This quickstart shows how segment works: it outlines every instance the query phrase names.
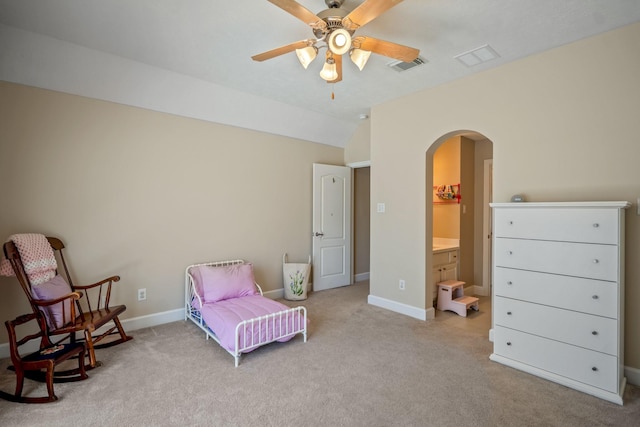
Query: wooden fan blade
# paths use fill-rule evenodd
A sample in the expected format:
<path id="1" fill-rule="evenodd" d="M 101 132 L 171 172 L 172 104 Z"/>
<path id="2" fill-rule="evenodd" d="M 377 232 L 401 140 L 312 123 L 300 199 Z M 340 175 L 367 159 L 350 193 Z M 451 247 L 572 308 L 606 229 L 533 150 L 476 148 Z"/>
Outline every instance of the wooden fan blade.
<path id="1" fill-rule="evenodd" d="M 360 49 L 369 51 L 405 62 L 412 62 L 419 56 L 419 49 L 417 49 L 402 45 L 366 36 L 362 36 L 354 38 L 354 45 Z"/>
<path id="2" fill-rule="evenodd" d="M 331 81 L 327 81 L 327 83 L 336 83 L 341 81 L 342 79 L 342 55 L 333 55 L 333 57 L 335 61 L 336 69 L 338 76 L 337 78 Z"/>
<path id="3" fill-rule="evenodd" d="M 268 0 L 268 1 L 284 10 L 302 21 L 313 28 L 317 28 L 326 27 L 326 23 L 320 18 L 315 14 L 294 0 Z"/>
<path id="4" fill-rule="evenodd" d="M 299 49 L 309 46 L 313 43 L 313 40 L 302 40 L 265 52 L 252 56 L 253 61 L 262 61 L 270 59 L 293 51 Z"/>
<path id="5" fill-rule="evenodd" d="M 392 7 L 403 1 L 404 0 L 366 0 L 344 18 L 343 18 L 342 23 L 344 27 L 350 30 L 354 30 L 366 24 L 380 15 Z"/>

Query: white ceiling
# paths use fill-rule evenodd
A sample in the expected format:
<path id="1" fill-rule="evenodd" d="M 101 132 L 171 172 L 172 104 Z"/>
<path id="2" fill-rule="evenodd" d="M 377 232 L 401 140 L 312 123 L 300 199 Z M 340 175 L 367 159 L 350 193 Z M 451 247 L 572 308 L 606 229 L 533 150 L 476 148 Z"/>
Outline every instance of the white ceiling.
<path id="1" fill-rule="evenodd" d="M 296 41 L 313 37 L 311 29 L 301 21 L 265 0 L 43 0 L 0 0 L 0 24 L 47 36 L 222 86 L 238 92 L 277 101 L 275 105 L 310 110 L 329 126 L 332 121 L 349 122 L 354 130 L 363 113 L 368 114 L 371 107 L 380 103 L 615 28 L 640 21 L 640 0 L 405 0 L 357 31 L 355 35 L 367 35 L 417 48 L 428 64 L 400 73 L 387 66 L 393 59 L 373 54 L 363 72 L 345 60 L 342 82 L 330 86 L 318 76 L 323 61 L 317 59 L 305 71 L 292 53 L 263 62 L 253 62 L 250 56 Z M 490 45 L 501 57 L 474 67 L 468 67 L 456 60 L 455 56 L 486 44 Z M 315 14 L 327 8 L 323 0 L 297 0 Z M 344 9 L 353 10 L 363 0 L 345 0 Z M 344 146 L 345 141 L 337 141 L 336 145 Z M 307 140 L 318 141 L 312 134 Z M 312 132 L 321 132 L 322 126 Z"/>

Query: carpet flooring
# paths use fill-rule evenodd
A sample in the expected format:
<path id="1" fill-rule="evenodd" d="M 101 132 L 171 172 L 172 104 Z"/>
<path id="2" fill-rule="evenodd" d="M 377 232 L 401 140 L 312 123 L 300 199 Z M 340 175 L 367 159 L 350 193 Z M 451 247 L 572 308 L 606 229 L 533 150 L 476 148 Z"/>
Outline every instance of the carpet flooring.
<path id="1" fill-rule="evenodd" d="M 97 355 L 104 365 L 89 372 L 90 378 L 83 382 L 56 384 L 55 389 L 60 400 L 52 404 L 30 405 L 0 401 L 0 426 L 7 426 L 336 426 L 640 426 L 640 388 L 628 385 L 623 407 L 490 361 L 492 343 L 487 340 L 490 317 L 490 301 L 481 298 L 480 311 L 463 318 L 451 313 L 437 312 L 436 320 L 424 322 L 367 304 L 368 281 L 351 286 L 314 293 L 300 303 L 308 308 L 310 322 L 308 343 L 299 336 L 286 343 L 274 343 L 243 356 L 237 369 L 231 356 L 190 322 L 181 321 L 131 332 L 135 340 L 110 348 L 99 350 Z M 14 386 L 14 374 L 7 370 L 9 359 L 0 361 L 0 389 L 11 392 Z M 45 394 L 45 385 L 26 380 L 25 391 L 28 395 Z M 283 301 L 292 306 L 299 303 Z"/>

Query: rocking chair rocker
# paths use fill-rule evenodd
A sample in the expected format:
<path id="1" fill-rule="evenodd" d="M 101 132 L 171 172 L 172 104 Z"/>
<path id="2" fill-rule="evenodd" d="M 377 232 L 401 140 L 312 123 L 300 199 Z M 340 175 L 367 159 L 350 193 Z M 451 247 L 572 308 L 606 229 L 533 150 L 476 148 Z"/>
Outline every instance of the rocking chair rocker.
<path id="1" fill-rule="evenodd" d="M 95 356 L 95 349 L 107 347 L 131 340 L 131 336 L 126 335 L 118 316 L 126 310 L 126 305 L 109 306 L 112 284 L 120 280 L 120 276 L 112 276 L 90 285 L 84 286 L 74 286 L 63 255 L 64 245 L 61 240 L 53 237 L 46 237 L 49 243 L 62 264 L 65 278 L 71 292 L 57 298 L 46 300 L 37 298 L 25 269 L 17 247 L 12 241 L 6 242 L 3 247 L 5 255 L 30 303 L 34 314 L 46 316 L 45 328 L 42 332 L 47 336 L 58 335 L 66 335 L 54 344 L 57 344 L 69 338 L 72 344 L 76 342 L 76 332 L 83 332 L 90 364 L 88 370 L 100 365 Z M 114 325 L 100 335 L 93 337 L 94 332 L 110 322 Z M 119 338 L 99 345 L 96 344 L 111 334 L 119 334 Z M 53 307 L 57 308 L 59 320 L 54 321 L 51 314 Z"/>

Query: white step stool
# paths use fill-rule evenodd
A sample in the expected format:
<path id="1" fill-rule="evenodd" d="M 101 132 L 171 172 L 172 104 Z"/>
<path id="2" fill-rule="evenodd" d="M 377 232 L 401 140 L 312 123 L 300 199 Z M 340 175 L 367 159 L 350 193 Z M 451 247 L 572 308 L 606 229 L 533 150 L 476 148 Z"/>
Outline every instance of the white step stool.
<path id="1" fill-rule="evenodd" d="M 448 280 L 437 283 L 438 289 L 437 309 L 441 311 L 452 311 L 463 317 L 467 317 L 467 310 L 470 308 L 476 311 L 479 311 L 478 298 L 469 296 L 464 296 L 464 288 L 465 282 L 454 280 Z"/>

